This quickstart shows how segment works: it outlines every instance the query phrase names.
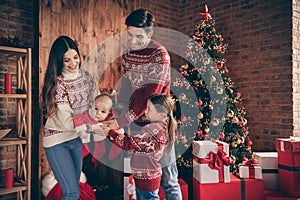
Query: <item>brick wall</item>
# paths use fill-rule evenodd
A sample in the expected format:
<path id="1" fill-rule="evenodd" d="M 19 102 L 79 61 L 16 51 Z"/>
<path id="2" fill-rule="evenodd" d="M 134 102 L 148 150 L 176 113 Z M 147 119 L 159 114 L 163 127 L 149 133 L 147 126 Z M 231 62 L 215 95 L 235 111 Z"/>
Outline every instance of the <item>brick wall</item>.
<path id="1" fill-rule="evenodd" d="M 292 37 L 291 32 L 292 24 L 291 20 L 292 8 L 291 1 L 278 0 L 274 1 L 264 1 L 260 0 L 246 1 L 244 0 L 232 1 L 225 0 L 219 1 L 210 0 L 205 2 L 211 10 L 212 17 L 216 20 L 216 30 L 222 34 L 229 46 L 228 52 L 225 56 L 227 60 L 227 66 L 230 70 L 229 75 L 242 94 L 243 101 L 241 106 L 245 107 L 247 113 L 248 123 L 250 130 L 250 135 L 253 140 L 253 149 L 257 151 L 271 151 L 275 150 L 275 138 L 293 135 L 293 118 L 292 87 L 292 52 L 291 45 Z M 203 10 L 203 6 L 202 2 L 196 1 L 182 1 L 185 11 L 181 20 L 185 22 L 181 29 L 185 33 L 191 35 L 193 26 L 202 18 L 197 13 Z M 294 108 L 294 116 L 297 116 L 296 112 Z"/>
<path id="2" fill-rule="evenodd" d="M 293 96 L 292 94 L 293 102 L 293 118 L 294 134 L 300 136 L 300 88 L 299 90 L 300 82 L 300 1 L 293 1 L 293 5 L 292 24 L 292 37 L 293 35 L 292 43 L 292 47 L 293 51 L 292 55 L 293 63 L 293 73 L 292 71 L 293 76 L 292 80 L 293 88 Z"/>
<path id="3" fill-rule="evenodd" d="M 33 1 L 27 0 L 22 1 L 16 0 L 4 0 L 0 2 L 0 36 L 7 37 L 13 37 L 17 36 L 21 38 L 24 37 L 30 44 L 32 47 L 34 38 L 33 35 Z M 14 129 L 10 134 L 14 134 L 16 123 L 16 104 L 14 99 L 0 99 L 0 125 L 8 125 Z M 13 74 L 13 90 L 11 91 L 15 92 L 16 86 L 16 71 L 15 62 L 14 58 L 6 58 L 1 55 L 0 70 L 0 86 L 1 94 L 3 91 L 4 82 L 3 74 L 8 72 Z M 14 167 L 15 163 L 15 154 L 16 146 L 9 146 L 7 147 L 0 147 L 0 168 Z"/>

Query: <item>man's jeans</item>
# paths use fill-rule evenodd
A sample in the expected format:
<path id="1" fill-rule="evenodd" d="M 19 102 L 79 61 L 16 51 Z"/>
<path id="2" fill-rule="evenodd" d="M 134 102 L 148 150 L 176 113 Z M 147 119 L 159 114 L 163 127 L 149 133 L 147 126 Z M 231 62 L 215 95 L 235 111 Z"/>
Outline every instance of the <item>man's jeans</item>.
<path id="1" fill-rule="evenodd" d="M 63 192 L 62 200 L 77 200 L 80 195 L 80 188 L 79 184 L 80 176 L 82 168 L 82 143 L 80 137 L 54 146 L 53 147 L 45 148 L 45 152 L 50 165 L 55 177 L 57 180 Z"/>
<path id="2" fill-rule="evenodd" d="M 162 172 L 161 185 L 165 192 L 166 198 L 166 200 L 182 200 L 182 196 L 180 186 L 178 182 L 178 171 L 177 169 L 176 162 L 174 162 L 168 166 L 162 168 Z"/>

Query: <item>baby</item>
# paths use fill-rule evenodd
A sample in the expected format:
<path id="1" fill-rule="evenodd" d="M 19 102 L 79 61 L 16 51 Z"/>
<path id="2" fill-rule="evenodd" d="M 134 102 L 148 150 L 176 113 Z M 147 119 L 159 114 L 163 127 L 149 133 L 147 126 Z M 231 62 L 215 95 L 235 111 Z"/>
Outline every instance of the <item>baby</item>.
<path id="1" fill-rule="evenodd" d="M 106 153 L 105 142 L 106 137 L 98 134 L 94 134 L 95 131 L 99 130 L 101 125 L 103 121 L 113 118 L 112 109 L 113 104 L 112 100 L 108 94 L 101 94 L 96 96 L 93 103 L 92 107 L 88 110 L 87 110 L 80 114 L 75 115 L 73 119 L 74 126 L 77 132 L 82 140 L 83 144 L 83 157 L 87 156 L 90 153 L 92 153 L 94 159 L 91 161 L 95 162 L 95 159 L 98 160 Z M 107 157 L 111 160 L 113 159 L 120 153 L 121 149 L 113 144 L 112 143 L 112 147 Z M 95 141 L 94 150 L 90 149 L 88 144 Z M 121 132 L 123 130 L 118 130 Z"/>

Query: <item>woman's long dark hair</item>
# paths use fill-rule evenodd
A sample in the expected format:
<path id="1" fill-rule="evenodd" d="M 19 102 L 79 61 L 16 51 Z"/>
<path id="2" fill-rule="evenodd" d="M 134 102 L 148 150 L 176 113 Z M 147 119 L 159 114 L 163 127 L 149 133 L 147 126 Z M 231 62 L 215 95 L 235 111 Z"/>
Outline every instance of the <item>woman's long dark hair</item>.
<path id="1" fill-rule="evenodd" d="M 52 45 L 49 56 L 47 68 L 45 76 L 44 83 L 42 90 L 42 107 L 44 115 L 44 117 L 48 117 L 51 116 L 56 113 L 57 109 L 57 105 L 55 97 L 56 93 L 57 79 L 57 77 L 61 75 L 63 70 L 64 54 L 70 49 L 74 49 L 77 53 L 80 59 L 80 57 L 79 50 L 77 45 L 74 40 L 67 36 L 61 36 L 56 39 Z"/>

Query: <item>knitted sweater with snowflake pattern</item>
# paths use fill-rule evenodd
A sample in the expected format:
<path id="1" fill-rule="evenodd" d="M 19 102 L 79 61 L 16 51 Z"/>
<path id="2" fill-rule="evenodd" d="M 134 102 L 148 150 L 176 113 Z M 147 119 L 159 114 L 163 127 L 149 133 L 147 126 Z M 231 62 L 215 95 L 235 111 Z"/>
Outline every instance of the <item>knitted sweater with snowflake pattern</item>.
<path id="1" fill-rule="evenodd" d="M 108 135 L 111 139 L 113 143 L 127 151 L 131 151 L 132 153 L 130 164 L 136 187 L 141 190 L 152 191 L 159 189 L 161 177 L 162 173 L 161 168 L 159 161 L 163 155 L 165 145 L 166 145 L 167 128 L 167 124 L 163 122 L 151 122 L 142 128 L 140 132 L 137 135 L 131 136 L 120 134 L 113 129 L 109 131 Z"/>
<path id="2" fill-rule="evenodd" d="M 56 99 L 58 109 L 56 113 L 51 117 L 47 118 L 44 131 L 43 144 L 44 147 L 50 147 L 78 137 L 78 134 L 77 134 L 73 124 L 73 118 L 76 114 L 81 113 L 89 108 L 90 104 L 96 95 L 99 94 L 99 90 L 97 88 L 92 76 L 86 71 L 79 69 L 78 74 L 63 72 L 62 76 L 57 76 Z"/>
<path id="3" fill-rule="evenodd" d="M 132 51 L 127 51 L 122 57 L 122 67 L 124 74 L 122 78 L 122 85 L 119 96 L 119 107 L 126 108 L 128 111 L 118 117 L 117 122 L 120 128 L 128 125 L 134 121 L 141 124 L 143 126 L 144 117 L 144 113 L 146 109 L 146 103 L 149 96 L 153 94 L 158 94 L 162 93 L 166 94 L 170 94 L 171 72 L 170 57 L 166 49 L 162 45 L 152 39 L 149 44 L 145 49 Z"/>

